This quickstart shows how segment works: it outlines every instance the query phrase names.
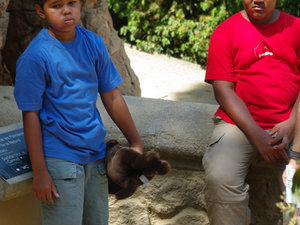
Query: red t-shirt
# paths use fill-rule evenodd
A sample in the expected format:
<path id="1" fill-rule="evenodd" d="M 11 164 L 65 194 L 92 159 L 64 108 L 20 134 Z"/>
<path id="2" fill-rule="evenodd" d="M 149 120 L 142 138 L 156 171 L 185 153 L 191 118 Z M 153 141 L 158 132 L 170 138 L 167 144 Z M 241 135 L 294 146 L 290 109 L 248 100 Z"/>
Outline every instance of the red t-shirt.
<path id="1" fill-rule="evenodd" d="M 274 23 L 266 25 L 255 25 L 246 20 L 240 12 L 234 15 L 219 25 L 212 34 L 209 48 L 206 75 L 206 82 L 211 83 L 212 80 L 220 80 L 234 82 L 237 95 L 244 101 L 253 117 L 262 128 L 271 128 L 278 123 L 288 119 L 293 106 L 297 98 L 300 88 L 300 19 L 280 11 L 280 16 Z M 220 108 L 215 113 L 227 122 L 234 124 L 228 115 Z"/>

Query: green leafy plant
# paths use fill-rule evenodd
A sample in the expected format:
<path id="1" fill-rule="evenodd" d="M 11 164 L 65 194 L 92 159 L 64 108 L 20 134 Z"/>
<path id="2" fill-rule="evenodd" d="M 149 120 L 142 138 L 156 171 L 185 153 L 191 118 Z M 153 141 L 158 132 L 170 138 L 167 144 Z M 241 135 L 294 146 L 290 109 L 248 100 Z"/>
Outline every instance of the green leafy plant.
<path id="1" fill-rule="evenodd" d="M 294 0 L 278 0 L 277 3 L 277 8 L 281 9 L 281 10 L 296 16 L 299 17 L 300 17 L 300 1 Z"/>
<path id="2" fill-rule="evenodd" d="M 292 188 L 293 196 L 296 202 L 300 203 L 300 170 L 297 170 L 294 175 L 293 180 L 293 184 Z M 298 164 L 300 163 L 299 161 Z"/>
<path id="3" fill-rule="evenodd" d="M 298 223 L 298 211 L 295 204 L 287 203 L 286 204 L 285 193 L 283 193 L 282 197 L 281 195 L 282 202 L 276 203 L 276 206 L 279 208 L 286 218 L 290 218 L 288 225 L 297 225 Z"/>
<path id="4" fill-rule="evenodd" d="M 206 61 L 209 42 L 211 34 L 218 24 L 219 24 L 231 15 L 239 11 L 243 8 L 243 0 L 107 0 L 108 4 L 114 23 L 115 28 L 119 31 L 119 35 L 127 42 L 131 44 L 136 45 L 138 49 L 151 53 L 155 52 L 172 56 L 203 65 L 205 65 Z M 290 0 L 278 0 L 278 8 L 295 15 L 299 15 L 300 5 L 300 1 Z"/>
<path id="5" fill-rule="evenodd" d="M 277 207 L 279 207 L 282 213 L 283 212 L 287 218 L 291 218 L 288 225 L 295 225 L 300 224 L 299 212 L 299 208 L 296 207 L 296 204 L 294 204 L 286 203 L 285 194 L 286 193 L 282 193 L 285 195 L 280 197 L 283 201 L 279 203 L 277 203 Z M 297 170 L 294 175 L 293 178 L 293 183 L 292 190 L 293 196 L 296 202 L 299 203 L 300 203 L 300 170 Z M 299 160 L 298 159 L 298 164 L 300 164 Z"/>
<path id="6" fill-rule="evenodd" d="M 210 36 L 215 27 L 229 16 L 226 10 L 225 4 L 221 4 L 221 0 L 200 0 L 196 1 L 190 0 L 158 0 L 154 1 L 140 0 L 126 0 L 122 1 L 114 0 L 108 0 L 110 10 L 114 19 L 115 26 L 119 31 L 120 36 L 130 43 L 137 46 L 137 48 L 150 53 L 155 52 L 169 55 L 204 65 L 206 61 L 208 47 Z"/>

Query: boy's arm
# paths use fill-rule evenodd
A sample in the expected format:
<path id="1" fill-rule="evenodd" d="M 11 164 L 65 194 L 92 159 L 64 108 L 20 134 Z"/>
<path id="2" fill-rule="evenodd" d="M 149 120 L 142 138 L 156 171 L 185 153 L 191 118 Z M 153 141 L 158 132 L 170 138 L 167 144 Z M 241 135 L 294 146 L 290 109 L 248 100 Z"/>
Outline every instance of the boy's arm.
<path id="1" fill-rule="evenodd" d="M 274 149 L 283 150 L 287 150 L 290 144 L 293 140 L 295 135 L 295 128 L 297 124 L 296 120 L 297 116 L 297 110 L 299 106 L 300 98 L 300 91 L 293 107 L 288 120 L 284 121 L 280 123 L 275 126 L 274 127 L 270 133 L 272 135 L 276 133 L 276 137 L 272 140 L 271 144 L 273 145 Z M 300 120 L 298 120 L 299 124 Z M 300 149 L 299 152 L 300 154 Z"/>
<path id="2" fill-rule="evenodd" d="M 124 100 L 122 95 L 118 89 L 119 88 L 116 88 L 108 92 L 102 93 L 100 93 L 102 101 L 108 113 L 112 119 L 125 136 L 131 147 L 132 148 L 138 152 L 142 153 L 143 151 L 143 145 L 132 118 L 125 101 Z"/>
<path id="3" fill-rule="evenodd" d="M 281 155 L 286 159 L 288 158 L 285 152 L 276 150 L 273 147 L 270 143 L 272 139 L 271 135 L 264 131 L 256 122 L 251 115 L 246 105 L 234 91 L 234 82 L 222 81 L 216 80 L 218 81 L 211 81 L 214 89 L 215 97 L 220 106 L 246 135 L 253 143 L 256 147 L 263 158 L 267 161 L 276 161 Z"/>
<path id="4" fill-rule="evenodd" d="M 299 102 L 296 110 L 296 115 L 297 119 L 296 117 L 295 133 L 293 147 L 293 151 L 294 151 L 298 153 L 300 153 L 300 105 Z M 299 96 L 298 97 L 299 99 Z"/>
<path id="5" fill-rule="evenodd" d="M 295 129 L 294 138 L 293 147 L 293 151 L 299 153 L 300 155 L 300 103 L 299 105 L 300 98 L 300 94 L 299 92 L 298 100 L 298 104 L 294 106 L 294 112 L 296 115 Z M 300 165 L 296 162 L 300 159 L 297 159 L 291 158 L 290 162 L 289 164 L 293 166 L 296 169 L 300 169 Z"/>
<path id="6" fill-rule="evenodd" d="M 53 181 L 47 170 L 44 158 L 43 151 L 41 127 L 40 124 L 39 111 L 23 111 L 23 117 L 24 133 L 29 155 L 32 167 L 33 175 L 33 191 L 35 196 L 41 201 L 53 203 L 52 192 L 57 199 L 59 197 Z"/>
<path id="7" fill-rule="evenodd" d="M 299 153 L 300 155 L 300 106 L 299 102 L 300 96 L 299 98 L 300 94 L 299 92 L 298 98 L 292 112 L 293 113 L 296 115 L 295 129 L 293 147 L 293 151 Z M 289 165 L 293 167 L 294 169 L 299 170 L 300 168 L 300 164 L 299 164 L 296 162 L 300 159 L 291 158 L 289 162 Z M 287 178 L 286 175 L 286 168 L 285 171 L 283 173 L 282 178 L 285 185 L 286 185 Z"/>

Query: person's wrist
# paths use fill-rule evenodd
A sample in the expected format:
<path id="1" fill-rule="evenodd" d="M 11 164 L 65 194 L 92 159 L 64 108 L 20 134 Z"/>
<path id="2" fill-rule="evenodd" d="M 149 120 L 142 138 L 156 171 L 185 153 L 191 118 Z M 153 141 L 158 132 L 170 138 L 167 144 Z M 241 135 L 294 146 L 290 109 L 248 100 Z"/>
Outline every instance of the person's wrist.
<path id="1" fill-rule="evenodd" d="M 131 148 L 140 153 L 143 153 L 143 146 L 142 142 L 137 142 L 139 143 L 131 143 L 130 146 Z"/>
<path id="2" fill-rule="evenodd" d="M 294 149 L 290 149 L 289 152 L 289 157 L 293 159 L 298 160 L 300 159 L 300 153 L 295 151 L 292 150 Z"/>
<path id="3" fill-rule="evenodd" d="M 298 169 L 300 169 L 300 164 L 298 164 L 298 159 L 291 158 L 289 164 L 291 166 L 297 170 Z"/>

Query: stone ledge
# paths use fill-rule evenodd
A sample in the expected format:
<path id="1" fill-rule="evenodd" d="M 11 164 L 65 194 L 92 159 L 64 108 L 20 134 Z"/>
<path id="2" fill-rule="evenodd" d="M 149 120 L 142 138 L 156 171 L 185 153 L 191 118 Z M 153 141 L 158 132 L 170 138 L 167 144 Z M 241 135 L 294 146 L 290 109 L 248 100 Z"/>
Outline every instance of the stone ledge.
<path id="1" fill-rule="evenodd" d="M 201 159 L 207 147 L 213 128 L 213 122 L 212 117 L 217 108 L 217 105 L 199 103 L 183 102 L 142 98 L 136 97 L 126 96 L 124 97 L 140 135 L 143 141 L 145 150 L 154 149 L 158 151 L 163 157 L 172 160 L 174 165 L 179 165 L 176 161 L 180 160 L 180 167 L 195 168 L 201 168 Z M 127 143 L 123 135 L 110 118 L 106 112 L 102 104 L 98 101 L 97 106 L 104 122 L 107 128 L 107 139 L 117 139 L 123 144 Z"/>
<path id="2" fill-rule="evenodd" d="M 154 149 L 158 151 L 163 157 L 169 158 L 177 165 L 176 161 L 180 160 L 180 164 L 183 165 L 183 161 L 189 161 L 186 166 L 191 167 L 196 167 L 201 168 L 200 162 L 207 147 L 213 127 L 212 117 L 217 108 L 217 105 L 198 103 L 170 101 L 129 96 L 123 96 L 131 113 L 144 144 L 145 150 Z M 18 109 L 13 96 L 13 87 L 5 86 L 0 86 L 0 126 L 6 126 L 10 124 L 17 123 L 22 121 L 22 114 Z M 123 135 L 110 118 L 100 100 L 98 99 L 97 105 L 104 123 L 107 129 L 107 139 L 117 139 L 123 144 L 127 143 Z"/>
<path id="3" fill-rule="evenodd" d="M 168 158 L 173 167 L 189 169 L 197 169 L 202 168 L 201 160 L 206 148 L 207 148 L 209 137 L 213 128 L 213 122 L 211 118 L 217 106 L 208 104 L 169 101 L 165 100 L 149 99 L 137 97 L 125 96 L 125 100 L 131 113 L 144 144 L 145 150 L 154 149 L 160 153 L 163 158 Z M 13 95 L 13 87 L 5 86 L 0 86 L 0 128 L 9 125 L 5 132 L 22 127 L 22 115 L 15 102 Z M 0 178 L 0 200 L 6 200 L 28 194 L 31 190 L 32 174 L 28 173 L 6 181 Z M 123 135 L 110 118 L 100 100 L 98 99 L 97 105 L 104 123 L 107 128 L 107 139 L 116 139 L 123 144 L 128 144 Z"/>
<path id="4" fill-rule="evenodd" d="M 213 128 L 213 122 L 211 118 L 217 106 L 213 105 L 197 103 L 177 102 L 162 100 L 148 99 L 136 97 L 124 97 L 127 103 L 136 124 L 138 130 L 144 142 L 145 150 L 156 149 L 162 156 L 167 158 L 175 169 L 168 175 L 159 179 L 159 176 L 153 180 L 153 185 L 149 187 L 154 191 L 155 195 L 143 192 L 142 196 L 149 196 L 150 202 L 145 205 L 144 211 L 149 217 L 149 207 L 154 210 L 156 206 L 162 204 L 156 195 L 160 196 L 164 199 L 170 199 L 164 195 L 166 191 L 158 189 L 165 185 L 169 196 L 175 196 L 175 203 L 171 211 L 177 209 L 178 197 L 174 191 L 173 182 L 180 172 L 190 175 L 182 175 L 185 179 L 178 181 L 183 193 L 191 194 L 191 189 L 196 192 L 199 199 L 204 199 L 202 191 L 204 183 L 202 165 L 201 160 L 209 141 L 209 136 Z M 263 162 L 260 156 L 250 168 L 247 178 L 250 188 L 250 200 L 249 204 L 252 212 L 252 224 L 280 224 L 281 219 L 281 215 L 275 203 L 280 201 L 279 197 L 281 193 L 280 184 L 280 177 L 282 173 L 281 167 L 271 164 Z M 22 122 L 22 114 L 17 108 L 13 96 L 13 87 L 0 86 L 0 127 L 15 123 Z M 108 116 L 104 108 L 99 101 L 97 104 L 100 110 L 104 122 L 108 130 L 107 139 L 117 138 L 124 145 L 126 141 L 121 133 Z M 26 180 L 24 176 L 26 187 L 18 188 L 18 194 L 21 195 L 27 193 L 27 188 L 31 188 L 31 177 Z M 195 207 L 205 211 L 204 201 L 196 200 Z M 136 209 L 124 202 L 127 208 L 122 208 L 127 212 L 131 212 L 136 215 Z M 192 187 L 187 179 L 192 178 L 199 182 Z M 119 218 L 120 212 L 119 207 L 124 207 L 119 205 L 115 212 L 116 218 Z M 0 179 L 0 188 L 7 188 L 7 183 L 3 184 Z M 186 181 L 185 188 L 183 190 L 183 181 Z M 144 197 L 141 201 L 145 204 Z M 113 207 L 115 203 L 110 207 L 114 211 Z M 16 197 L 15 194 L 8 195 Z M 192 194 L 191 199 L 195 199 Z M 140 222 L 140 217 L 136 219 Z M 189 177 L 194 175 L 198 177 Z M 159 222 L 154 224 L 163 224 Z M 120 224 L 117 222 L 111 224 Z"/>

